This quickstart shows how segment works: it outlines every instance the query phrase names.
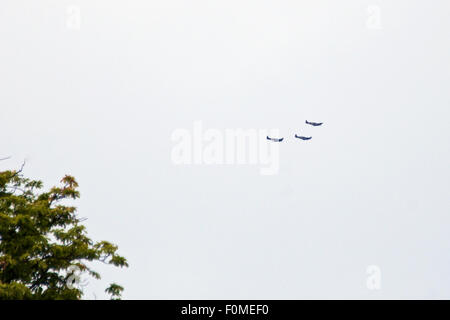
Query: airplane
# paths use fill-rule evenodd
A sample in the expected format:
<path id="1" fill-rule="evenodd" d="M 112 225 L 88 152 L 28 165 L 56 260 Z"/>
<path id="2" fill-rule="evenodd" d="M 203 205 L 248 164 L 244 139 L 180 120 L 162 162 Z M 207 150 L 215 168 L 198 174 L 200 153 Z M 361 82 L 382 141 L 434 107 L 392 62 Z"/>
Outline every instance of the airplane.
<path id="1" fill-rule="evenodd" d="M 281 142 L 285 139 L 283 138 L 278 139 L 276 138 L 271 138 L 268 136 L 267 135 L 267 140 L 269 140 L 275 142 Z"/>
<path id="2" fill-rule="evenodd" d="M 306 124 L 308 124 L 312 126 L 321 126 L 323 123 L 310 122 L 306 120 Z"/>
<path id="3" fill-rule="evenodd" d="M 297 138 L 303 140 L 309 140 L 313 138 L 311 137 L 298 136 L 297 133 L 296 135 L 295 133 L 295 138 Z"/>

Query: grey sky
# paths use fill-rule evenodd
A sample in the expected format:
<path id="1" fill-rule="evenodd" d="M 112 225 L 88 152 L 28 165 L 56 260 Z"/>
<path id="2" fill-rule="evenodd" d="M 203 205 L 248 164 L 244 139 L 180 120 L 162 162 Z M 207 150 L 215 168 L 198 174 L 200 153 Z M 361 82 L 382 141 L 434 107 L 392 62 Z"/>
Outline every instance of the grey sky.
<path id="1" fill-rule="evenodd" d="M 329 298 L 450 298 L 450 130 L 449 125 L 450 107 L 450 4 L 447 0 L 239 1 L 174 0 L 148 1 L 75 0 L 71 1 L 2 1 L 0 7 L 0 157 L 12 155 L 14 159 L 0 163 L 0 169 L 19 166 L 24 158 L 28 161 L 24 174 L 43 180 L 48 188 L 69 172 L 80 182 L 82 196 L 78 204 L 80 215 L 88 218 L 87 225 L 91 237 L 113 241 L 131 262 L 127 270 L 101 267 L 103 281 L 90 280 L 86 298 L 103 298 L 104 285 L 114 280 L 125 287 L 124 298 L 236 298 L 274 299 Z M 256 166 L 176 166 L 171 162 L 172 132 L 180 127 L 190 130 L 197 119 L 206 127 L 222 130 L 229 128 L 278 129 L 286 138 L 300 132 L 314 137 L 307 144 L 289 140 L 280 145 L 280 170 L 278 175 L 262 176 Z M 368 290 L 366 268 L 372 264 L 381 267 L 382 290 Z M 369 29 L 367 24 L 371 4 L 381 8 L 381 29 Z M 80 8 L 80 30 L 72 26 L 71 5 Z M 326 122 L 322 128 L 305 128 L 304 119 Z"/>

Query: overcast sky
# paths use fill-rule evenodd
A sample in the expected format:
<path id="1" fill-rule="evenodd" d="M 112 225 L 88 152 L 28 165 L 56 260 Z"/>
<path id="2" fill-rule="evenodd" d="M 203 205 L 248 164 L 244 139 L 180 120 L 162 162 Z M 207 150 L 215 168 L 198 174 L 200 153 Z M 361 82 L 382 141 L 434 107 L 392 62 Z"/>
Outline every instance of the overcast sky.
<path id="1" fill-rule="evenodd" d="M 25 175 L 43 180 L 48 188 L 58 182 L 64 174 L 73 174 L 80 184 L 79 216 L 86 217 L 89 234 L 95 239 L 113 241 L 131 265 L 125 270 L 100 266 L 103 281 L 89 280 L 85 298 L 103 298 L 105 285 L 113 280 L 125 287 L 124 299 L 170 299 L 431 298 L 450 298 L 450 40 L 450 2 L 446 0 L 333 0 L 307 1 L 229 0 L 225 1 L 189 0 L 83 0 L 61 1 L 3 0 L 0 5 L 0 157 L 13 156 L 12 160 L 0 162 L 0 170 L 19 167 L 26 158 Z M 206 129 L 277 129 L 286 140 L 278 145 L 279 171 L 273 175 L 261 175 L 259 165 L 175 165 L 171 156 L 175 144 L 171 136 L 178 128 L 192 132 L 196 120 Z M 367 287 L 367 267 L 376 265 L 381 274 L 379 290 Z M 294 133 L 314 136 L 308 143 L 293 139 Z M 325 122 L 321 128 L 306 127 L 305 120 Z"/>

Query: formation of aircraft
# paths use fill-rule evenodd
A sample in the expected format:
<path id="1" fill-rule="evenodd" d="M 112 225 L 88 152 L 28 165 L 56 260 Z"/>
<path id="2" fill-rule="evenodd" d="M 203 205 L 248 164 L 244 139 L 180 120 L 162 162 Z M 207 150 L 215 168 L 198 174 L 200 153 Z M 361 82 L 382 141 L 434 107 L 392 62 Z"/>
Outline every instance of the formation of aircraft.
<path id="1" fill-rule="evenodd" d="M 322 122 L 311 122 L 307 120 L 306 119 L 306 124 L 310 125 L 315 127 L 320 126 L 324 123 Z M 296 134 L 295 133 L 294 137 L 301 140 L 305 141 L 313 139 L 311 138 L 313 137 L 300 136 Z M 281 142 L 284 140 L 284 136 L 283 138 L 272 138 L 268 136 L 267 135 L 267 140 L 274 142 Z"/>

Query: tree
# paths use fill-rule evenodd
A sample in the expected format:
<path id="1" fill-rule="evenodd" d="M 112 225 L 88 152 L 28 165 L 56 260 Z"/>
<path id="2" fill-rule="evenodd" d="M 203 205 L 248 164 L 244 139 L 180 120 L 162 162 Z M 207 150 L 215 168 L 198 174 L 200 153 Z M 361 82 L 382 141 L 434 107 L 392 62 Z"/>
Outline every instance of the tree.
<path id="1" fill-rule="evenodd" d="M 73 286 L 74 281 L 78 276 L 78 272 L 100 279 L 100 274 L 89 267 L 88 263 L 98 261 L 120 267 L 127 267 L 128 263 L 125 258 L 117 254 L 117 246 L 107 241 L 94 242 L 88 237 L 86 229 L 82 224 L 84 220 L 78 217 L 76 208 L 62 204 L 67 200 L 79 198 L 78 184 L 72 176 L 65 176 L 61 181 L 61 186 L 52 188 L 45 192 L 41 191 L 43 186 L 42 182 L 25 178 L 22 173 L 23 165 L 20 170 L 0 172 L 0 299 L 82 299 L 83 292 L 81 288 Z M 113 282 L 105 291 L 110 294 L 112 299 L 120 299 L 123 288 Z"/>

